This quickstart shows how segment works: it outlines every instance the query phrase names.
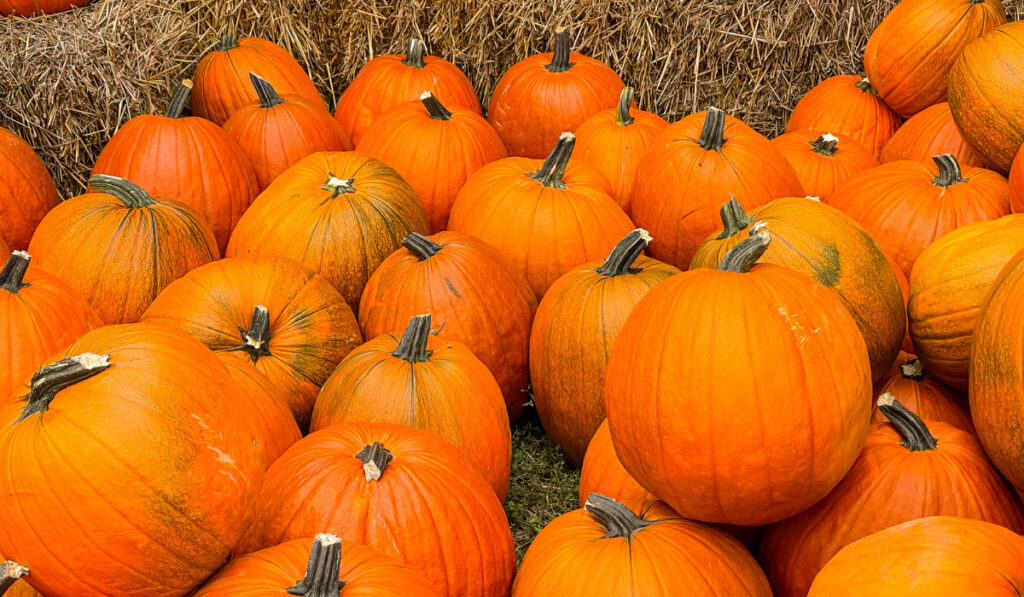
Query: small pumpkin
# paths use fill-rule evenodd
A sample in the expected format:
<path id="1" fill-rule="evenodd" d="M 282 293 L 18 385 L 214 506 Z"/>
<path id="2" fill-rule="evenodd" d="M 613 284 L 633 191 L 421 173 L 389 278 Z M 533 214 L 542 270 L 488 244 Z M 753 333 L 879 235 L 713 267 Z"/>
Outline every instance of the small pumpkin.
<path id="1" fill-rule="evenodd" d="M 969 414 L 964 407 L 967 397 L 941 384 L 924 368 L 919 359 L 914 358 L 897 365 L 897 372 L 881 383 L 875 395 L 890 394 L 909 410 L 925 420 L 944 423 L 961 430 L 974 434 L 975 430 Z M 875 405 L 872 417 L 872 423 L 883 423 L 887 421 L 883 412 Z"/>
<path id="2" fill-rule="evenodd" d="M 813 131 L 796 131 L 773 138 L 772 143 L 793 167 L 806 195 L 825 200 L 839 187 L 858 173 L 878 165 L 878 161 L 872 153 L 852 139 L 844 139 L 830 133 L 820 133 Z"/>
<path id="3" fill-rule="evenodd" d="M 0 15 L 5 16 L 31 17 L 62 12 L 88 5 L 91 0 L 0 0 Z M 12 597 L 9 592 L 8 597 Z"/>
<path id="4" fill-rule="evenodd" d="M 579 502 L 581 509 L 585 505 L 587 497 L 594 493 L 599 493 L 626 504 L 638 504 L 658 499 L 634 479 L 623 466 L 616 453 L 607 419 L 605 419 L 594 434 L 589 444 L 583 461 L 579 485 Z"/>
<path id="5" fill-rule="evenodd" d="M 965 141 L 954 120 L 947 101 L 926 108 L 904 122 L 882 149 L 880 159 L 882 163 L 901 160 L 925 160 L 935 155 L 952 154 L 963 165 L 990 168 L 989 163 Z"/>
<path id="6" fill-rule="evenodd" d="M 798 131 L 829 131 L 835 134 L 852 138 L 879 158 L 882 149 L 900 126 L 901 119 L 880 97 L 867 78 L 863 78 L 853 75 L 838 75 L 826 79 L 813 88 L 799 100 L 788 120 L 785 129 L 786 133 Z"/>
<path id="7" fill-rule="evenodd" d="M 0 240 L 8 247 L 3 254 L 7 254 L 10 249 L 25 250 L 37 226 L 49 210 L 58 205 L 61 199 L 46 166 L 27 143 L 20 136 L 0 126 L 0 179 L 3 183 L 0 187 Z"/>

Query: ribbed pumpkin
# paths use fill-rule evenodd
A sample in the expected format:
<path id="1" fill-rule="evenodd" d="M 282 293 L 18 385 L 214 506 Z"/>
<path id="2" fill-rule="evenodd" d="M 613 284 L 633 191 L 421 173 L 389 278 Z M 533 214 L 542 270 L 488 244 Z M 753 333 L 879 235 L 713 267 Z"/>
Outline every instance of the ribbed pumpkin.
<path id="1" fill-rule="evenodd" d="M 553 282 L 576 266 L 606 256 L 619 240 L 635 227 L 611 196 L 607 178 L 587 164 L 569 163 L 575 141 L 573 133 L 564 133 L 546 160 L 511 157 L 488 164 L 470 176 L 452 206 L 449 229 L 477 237 L 491 245 L 508 258 L 516 269 L 524 274 L 539 300 Z"/>
<path id="2" fill-rule="evenodd" d="M 171 99 L 165 115 L 143 115 L 135 117 L 120 127 L 102 150 L 92 171 L 92 175 L 103 174 L 123 178 L 134 182 L 152 196 L 176 200 L 190 206 L 202 215 L 213 229 L 220 252 L 224 250 L 233 227 L 260 190 L 254 170 L 243 150 L 223 129 L 202 118 L 181 116 L 191 91 L 191 83 L 187 81 L 180 85 Z"/>
<path id="3" fill-rule="evenodd" d="M 967 225 L 940 237 L 920 254 L 911 274 L 911 292 L 908 308 L 911 332 L 916 352 L 929 372 L 945 384 L 962 391 L 967 391 L 971 343 L 977 319 L 992 287 L 1006 263 L 1024 247 L 1024 214 L 1012 214 L 994 220 Z"/>
<path id="4" fill-rule="evenodd" d="M 32 389 L 27 395 L 10 399 L 0 410 L 0 508 L 5 514 L 0 531 L 0 552 L 32 570 L 26 582 L 44 594 L 81 596 L 150 595 L 156 597 L 185 595 L 219 568 L 251 521 L 263 473 L 263 454 L 248 426 L 236 424 L 245 400 L 223 364 L 197 340 L 176 331 L 148 324 L 111 325 L 87 333 L 33 376 Z"/>
<path id="5" fill-rule="evenodd" d="M 924 420 L 941 422 L 969 433 L 976 433 L 969 414 L 964 407 L 967 397 L 941 384 L 924 368 L 919 360 L 915 358 L 897 365 L 897 372 L 889 378 L 880 383 L 876 396 L 888 393 L 898 400 L 908 409 Z M 888 420 L 876 404 L 871 418 L 873 423 L 883 423 Z"/>
<path id="6" fill-rule="evenodd" d="M 961 167 L 954 155 L 933 156 L 933 164 L 926 161 L 901 161 L 887 163 L 861 173 L 842 186 L 829 200 L 829 204 L 841 210 L 860 224 L 878 243 L 882 250 L 896 262 L 908 278 L 919 255 L 940 236 L 967 224 L 999 218 L 1010 213 L 1008 185 L 1005 178 L 993 171 L 974 167 Z"/>
<path id="7" fill-rule="evenodd" d="M 989 30 L 1006 22 L 1006 13 L 1000 0 L 901 0 L 888 14 L 870 36 L 865 50 L 864 68 L 875 89 L 888 106 L 904 118 L 910 117 L 930 106 L 946 99 L 949 71 L 966 46 Z"/>
<path id="8" fill-rule="evenodd" d="M 952 117 L 948 101 L 928 107 L 904 122 L 882 149 L 880 162 L 888 162 L 902 160 L 926 160 L 935 155 L 952 154 L 962 165 L 989 168 L 988 162 L 965 141 Z"/>
<path id="9" fill-rule="evenodd" d="M 140 320 L 178 329 L 197 338 L 214 351 L 250 363 L 270 380 L 272 386 L 287 402 L 300 426 L 306 428 L 318 392 L 337 364 L 362 341 L 355 315 L 338 291 L 324 278 L 291 260 L 273 257 L 254 259 L 234 258 L 218 261 L 199 268 L 169 286 L 153 303 Z"/>
<path id="10" fill-rule="evenodd" d="M 14 562 L 8 561 L 4 561 L 0 563 L 0 595 L 7 597 L 39 597 L 39 593 L 30 587 L 24 579 L 29 573 L 28 569 Z"/>
<path id="11" fill-rule="evenodd" d="M 606 260 L 591 262 L 575 268 L 557 280 L 543 297 L 533 323 L 530 348 L 530 372 L 535 405 L 546 432 L 555 443 L 561 446 L 571 464 L 580 466 L 592 436 L 605 418 L 605 374 L 609 354 L 623 324 L 635 305 L 657 284 L 681 270 L 640 255 L 651 239 L 645 230 L 637 229 L 627 235 L 612 251 Z"/>
<path id="12" fill-rule="evenodd" d="M 259 99 L 249 77 L 252 72 L 267 81 L 281 94 L 299 95 L 328 109 L 322 97 L 308 75 L 287 50 L 275 43 L 262 38 L 248 37 L 239 39 L 236 35 L 228 34 L 221 37 L 219 49 L 205 55 L 196 68 L 191 105 L 193 115 L 205 118 L 222 126 L 236 110 Z"/>
<path id="13" fill-rule="evenodd" d="M 873 381 L 878 381 L 888 371 L 898 353 L 905 334 L 906 317 L 898 280 L 875 241 L 858 225 L 840 211 L 816 201 L 803 198 L 782 198 L 771 202 L 749 216 L 745 214 L 739 202 L 734 199 L 722 206 L 721 215 L 724 226 L 721 232 L 708 238 L 697 251 L 691 267 L 717 268 L 730 250 L 746 239 L 755 228 L 766 227 L 774 240 L 759 262 L 779 265 L 806 274 L 822 285 L 835 291 L 854 319 L 867 345 Z"/>
<path id="14" fill-rule="evenodd" d="M 424 574 L 440 594 L 452 597 L 502 597 L 508 594 L 516 566 L 511 534 L 502 505 L 487 482 L 450 444 L 430 433 L 404 426 L 379 423 L 345 422 L 314 432 L 293 446 L 269 470 L 260 497 L 260 511 L 247 539 L 237 547 L 240 554 L 313 534 L 312 528 L 337 534 L 343 541 L 368 545 Z"/>
<path id="15" fill-rule="evenodd" d="M 429 92 L 425 92 L 418 101 L 404 102 L 382 112 L 366 130 L 356 150 L 379 159 L 395 169 L 418 193 L 427 212 L 431 231 L 435 233 L 446 229 L 452 204 L 468 177 L 484 165 L 507 156 L 503 143 L 489 123 L 477 111 L 453 106 L 451 111 Z"/>
<path id="16" fill-rule="evenodd" d="M 513 597 L 587 597 L 597 595 L 634 595 L 648 597 L 676 596 L 682 594 L 709 596 L 732 596 L 745 595 L 771 597 L 772 592 L 758 564 L 737 540 L 722 532 L 696 522 L 683 519 L 661 502 L 651 502 L 632 508 L 602 494 L 591 494 L 582 508 L 562 515 L 551 522 L 536 536 L 523 559 L 512 593 Z"/>
<path id="17" fill-rule="evenodd" d="M 605 419 L 594 434 L 589 444 L 583 461 L 579 485 L 579 503 L 581 508 L 585 505 L 587 497 L 594 493 L 599 493 L 626 504 L 638 504 L 658 499 L 638 483 L 624 468 L 615 451 L 608 423 Z"/>
<path id="18" fill-rule="evenodd" d="M 808 597 L 844 597 L 922 595 L 983 595 L 991 597 L 1017 597 L 1024 582 L 1024 538 L 1012 531 L 987 522 L 956 517 L 941 516 L 917 519 L 880 531 L 844 548 L 817 574 Z"/>
<path id="19" fill-rule="evenodd" d="M 768 529 L 761 550 L 761 557 L 776 595 L 780 597 L 805 596 L 816 574 L 844 546 L 887 527 L 926 516 L 956 516 L 983 520 L 1021 532 L 1024 524 L 1017 498 L 989 462 L 980 444 L 972 434 L 939 422 L 923 421 L 888 393 L 878 399 L 878 407 L 891 423 L 875 424 L 868 436 L 862 452 L 845 478 L 828 496 L 807 510 Z"/>
<path id="20" fill-rule="evenodd" d="M 848 138 L 844 139 L 834 134 L 811 131 L 797 131 L 782 135 L 772 140 L 772 144 L 786 159 L 794 169 L 806 195 L 825 200 L 839 187 L 858 173 L 878 165 L 878 161 L 872 153 L 855 141 Z"/>
<path id="21" fill-rule="evenodd" d="M 135 322 L 165 286 L 194 268 L 220 258 L 213 232 L 198 213 L 186 205 L 177 201 L 152 197 L 132 182 L 115 177 L 97 175 L 90 178 L 89 187 L 96 192 L 69 199 L 51 210 L 40 224 L 29 246 L 29 253 L 34 256 L 36 266 L 66 281 L 88 301 L 105 324 Z"/>
<path id="22" fill-rule="evenodd" d="M 706 111 L 691 115 L 669 126 L 651 144 L 637 168 L 631 215 L 637 226 L 648 230 L 655 239 L 647 251 L 654 258 L 682 269 L 687 269 L 697 247 L 720 225 L 719 207 L 733 196 L 747 209 L 754 209 L 778 197 L 805 195 L 794 168 L 768 140 L 741 121 L 726 115 L 715 107 Z"/>
<path id="23" fill-rule="evenodd" d="M 529 382 L 529 331 L 538 302 L 525 277 L 499 252 L 477 238 L 454 232 L 442 232 L 428 238 L 414 232 L 402 240 L 403 247 L 384 260 L 368 281 L 360 302 L 359 320 L 365 337 L 370 338 L 400 330 L 416 314 L 431 313 L 437 327 L 436 336 L 442 340 L 454 340 L 466 345 L 489 369 L 500 386 L 511 420 L 519 418 Z"/>
<path id="24" fill-rule="evenodd" d="M 889 263 L 891 269 L 897 278 L 903 298 L 904 306 L 904 310 L 906 310 L 906 306 L 909 299 L 910 289 L 909 281 L 907 276 L 895 261 L 886 253 L 886 258 Z M 901 351 L 913 355 L 915 352 L 909 329 L 909 319 L 907 319 L 906 332 L 901 347 Z"/>
<path id="25" fill-rule="evenodd" d="M 28 144 L 21 137 L 0 126 L 0 179 L 3 183 L 0 187 L 0 237 L 10 249 L 25 250 L 36 228 L 47 212 L 58 204 L 61 199 L 46 167 Z"/>
<path id="26" fill-rule="evenodd" d="M 293 165 L 264 190 L 240 220 L 229 242 L 226 257 L 274 255 L 293 259 L 321 274 L 336 286 L 355 311 L 366 280 L 380 263 L 399 246 L 401 239 L 411 232 L 427 233 L 428 221 L 423 206 L 416 193 L 397 172 L 380 161 L 355 152 L 319 152 L 310 155 Z"/>
<path id="27" fill-rule="evenodd" d="M 269 597 L 289 594 L 313 597 L 332 597 L 340 591 L 341 597 L 441 597 L 439 593 L 420 575 L 392 558 L 388 557 L 365 545 L 344 544 L 333 534 L 319 534 L 312 539 L 301 538 L 233 559 L 212 578 L 196 593 L 194 597 Z"/>
<path id="28" fill-rule="evenodd" d="M 837 295 L 802 273 L 771 264 L 753 265 L 771 240 L 763 228 L 730 251 L 717 270 L 695 269 L 662 282 L 637 304 L 616 340 L 609 362 L 606 385 L 607 414 L 616 451 L 629 474 L 686 518 L 751 526 L 774 522 L 802 511 L 826 495 L 841 480 L 853 462 L 868 431 L 871 403 L 870 365 L 863 337 Z"/>
<path id="29" fill-rule="evenodd" d="M 878 95 L 867 78 L 862 78 L 855 75 L 840 75 L 831 77 L 818 84 L 800 99 L 787 122 L 784 132 L 807 131 L 829 131 L 837 135 L 850 137 L 878 157 L 883 147 L 900 127 L 901 119 Z"/>
<path id="30" fill-rule="evenodd" d="M 345 151 L 353 149 L 353 145 L 338 123 L 325 108 L 322 102 L 315 102 L 298 95 L 288 94 L 282 97 L 269 82 L 255 74 L 250 73 L 250 79 L 259 99 L 255 102 L 240 107 L 223 125 L 224 130 L 237 142 L 252 165 L 260 190 L 264 189 L 286 169 L 311 153 L 322 151 Z"/>
<path id="31" fill-rule="evenodd" d="M 424 429 L 448 441 L 474 465 L 503 501 L 507 492 L 510 472 L 511 440 L 508 416 L 500 389 L 489 371 L 463 343 L 431 337 L 431 315 L 423 314 L 412 318 L 404 334 L 388 333 L 377 337 L 357 348 L 342 361 L 324 385 L 314 407 L 310 428 L 312 432 L 343 421 L 358 421 L 392 423 Z"/>
<path id="32" fill-rule="evenodd" d="M 81 7 L 87 5 L 92 0 L 0 0 L 0 15 L 5 16 L 31 17 L 46 14 L 53 14 L 69 10 L 75 7 Z M 7 593 L 8 597 L 13 597 L 12 593 Z"/>
<path id="33" fill-rule="evenodd" d="M 603 173 L 611 184 L 613 197 L 626 213 L 630 213 L 633 189 L 636 169 L 648 146 L 669 124 L 657 114 L 631 108 L 634 91 L 632 87 L 624 87 L 620 95 L 618 107 L 600 111 L 583 122 L 576 130 L 577 143 L 574 158 L 591 165 Z"/>
<path id="34" fill-rule="evenodd" d="M 271 464 L 292 445 L 301 438 L 302 434 L 286 399 L 279 388 L 273 386 L 270 379 L 249 362 L 233 357 L 228 357 L 222 352 L 216 354 L 227 367 L 232 379 L 243 389 L 243 394 L 251 403 L 241 408 L 252 413 L 248 418 L 254 425 L 264 452 L 266 467 Z"/>
<path id="35" fill-rule="evenodd" d="M 490 100 L 487 117 L 505 143 L 510 155 L 532 158 L 543 158 L 564 131 L 574 131 L 587 119 L 602 110 L 614 108 L 624 84 L 616 72 L 599 60 L 570 51 L 570 31 L 561 27 L 554 34 L 554 52 L 533 55 L 518 62 L 508 69 L 497 82 Z"/>
<path id="36" fill-rule="evenodd" d="M 1000 172 L 1007 173 L 1024 139 L 1024 97 L 1020 94 L 1016 78 L 1010 74 L 1024 71 L 1024 22 L 1014 21 L 993 30 L 966 46 L 950 71 L 948 93 L 951 112 L 956 123 L 967 142 Z"/>
<path id="37" fill-rule="evenodd" d="M 426 55 L 423 42 L 418 39 L 411 39 L 405 55 L 381 55 L 365 63 L 342 95 L 335 110 L 335 117 L 351 140 L 358 145 L 369 127 L 377 117 L 390 108 L 404 102 L 415 100 L 424 92 L 428 91 L 441 100 L 450 108 L 461 108 L 481 114 L 480 103 L 472 84 L 463 72 L 452 63 L 439 57 Z"/>
<path id="38" fill-rule="evenodd" d="M 1013 163 L 1009 175 L 1011 209 L 1015 213 L 1020 213 L 1024 212 L 1024 144 L 1018 153 Z"/>

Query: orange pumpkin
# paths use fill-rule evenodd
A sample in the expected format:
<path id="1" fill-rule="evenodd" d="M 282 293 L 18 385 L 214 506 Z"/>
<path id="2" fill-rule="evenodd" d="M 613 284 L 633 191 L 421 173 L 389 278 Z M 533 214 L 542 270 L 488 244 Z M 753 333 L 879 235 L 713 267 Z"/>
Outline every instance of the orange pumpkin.
<path id="1" fill-rule="evenodd" d="M 66 11 L 76 7 L 86 6 L 92 0 L 0 0 L 0 15 L 5 16 L 31 17 L 46 14 L 53 14 Z M 6 597 L 13 597 L 13 593 L 8 593 Z"/>
<path id="2" fill-rule="evenodd" d="M 948 102 L 942 102 L 923 110 L 903 123 L 882 150 L 880 158 L 881 163 L 902 160 L 926 160 L 936 155 L 953 154 L 962 165 L 989 168 L 988 162 L 965 141 L 953 119 Z"/>
<path id="3" fill-rule="evenodd" d="M 10 249 L 25 250 L 36 228 L 47 212 L 58 204 L 61 199 L 46 167 L 28 144 L 20 136 L 0 126 L 0 179 L 3 183 L 0 187 L 0 237 Z"/>
<path id="4" fill-rule="evenodd" d="M 292 445 L 301 438 L 302 434 L 286 399 L 281 394 L 280 389 L 273 386 L 269 378 L 262 373 L 251 363 L 241 359 L 225 356 L 229 353 L 220 352 L 216 354 L 226 366 L 233 380 L 242 388 L 244 397 L 251 403 L 242 408 L 251 414 L 249 420 L 255 428 L 259 443 L 263 448 L 266 466 L 271 464 Z"/>
<path id="5" fill-rule="evenodd" d="M 1011 208 L 1014 213 L 1019 213 L 1024 212 L 1024 144 L 1018 153 L 1013 163 L 1009 174 L 1010 194 Z"/>
<path id="6" fill-rule="evenodd" d="M 641 486 L 624 468 L 615 451 L 607 419 L 605 419 L 594 434 L 589 444 L 583 461 L 579 485 L 579 502 L 581 509 L 585 505 L 587 497 L 594 493 L 599 493 L 626 504 L 637 504 L 658 499 L 654 495 Z"/>
<path id="7" fill-rule="evenodd" d="M 797 131 L 782 135 L 772 140 L 772 144 L 786 159 L 794 169 L 806 195 L 825 200 L 839 187 L 858 173 L 878 165 L 878 161 L 872 153 L 852 139 L 843 139 L 830 133 L 820 134 L 814 131 Z"/>
<path id="8" fill-rule="evenodd" d="M 900 126 L 901 119 L 878 95 L 868 80 L 854 75 L 840 75 L 828 78 L 813 88 L 800 99 L 786 124 L 785 132 L 806 131 L 827 131 L 852 138 L 879 158 L 882 149 Z"/>
<path id="9" fill-rule="evenodd" d="M 976 433 L 969 414 L 963 406 L 966 402 L 966 396 L 944 386 L 933 378 L 917 358 L 898 364 L 896 373 L 881 383 L 875 395 L 889 394 L 901 402 L 905 407 L 925 420 L 941 422 L 969 433 Z M 883 423 L 887 421 L 884 414 L 877 406 L 873 410 L 872 423 Z"/>
<path id="10" fill-rule="evenodd" d="M 905 310 L 909 299 L 910 289 L 909 281 L 907 276 L 895 261 L 886 253 L 886 258 L 899 283 Z M 901 347 L 901 351 L 913 355 L 915 352 L 909 328 L 909 318 L 907 318 L 906 332 Z"/>

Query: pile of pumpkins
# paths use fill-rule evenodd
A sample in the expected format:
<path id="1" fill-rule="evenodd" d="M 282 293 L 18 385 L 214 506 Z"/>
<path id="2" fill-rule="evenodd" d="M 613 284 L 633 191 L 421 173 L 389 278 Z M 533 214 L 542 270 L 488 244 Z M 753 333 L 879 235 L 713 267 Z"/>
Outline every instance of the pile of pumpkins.
<path id="1" fill-rule="evenodd" d="M 16 136 L 0 129 L 0 232 L 9 256 L 0 277 L 0 555 L 0 590 L 10 596 L 356 595 L 447 596 L 1017 594 L 1024 585 L 1024 456 L 1024 213 L 1024 90 L 1024 23 L 1008 23 L 999 0 L 902 0 L 867 43 L 864 77 L 836 76 L 815 87 L 796 106 L 783 135 L 771 141 L 714 106 L 671 124 L 634 106 L 633 92 L 607 64 L 570 51 L 570 30 L 556 30 L 553 51 L 522 60 L 497 81 L 485 120 L 476 92 L 460 69 L 411 40 L 405 54 L 378 56 L 362 67 L 332 114 L 308 76 L 284 48 L 264 39 L 227 37 L 171 95 L 165 114 L 133 117 L 114 134 L 94 165 L 87 194 L 61 201 L 41 160 Z M 531 394 L 547 433 L 582 470 L 579 509 L 556 518 L 537 536 L 518 569 L 503 501 L 510 481 L 511 427 Z"/>

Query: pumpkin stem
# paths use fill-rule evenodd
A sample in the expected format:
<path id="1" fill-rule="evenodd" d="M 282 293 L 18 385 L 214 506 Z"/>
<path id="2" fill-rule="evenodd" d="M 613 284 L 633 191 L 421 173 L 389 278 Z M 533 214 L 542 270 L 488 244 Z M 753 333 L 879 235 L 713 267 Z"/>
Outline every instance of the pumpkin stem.
<path id="1" fill-rule="evenodd" d="M 562 178 L 574 148 L 576 138 L 572 132 L 563 132 L 554 148 L 538 171 L 527 175 L 549 187 L 561 189 L 567 188 Z"/>
<path id="2" fill-rule="evenodd" d="M 381 442 L 377 441 L 370 445 L 365 446 L 355 457 L 363 461 L 363 466 L 365 478 L 367 482 L 378 481 L 389 464 L 393 459 L 392 454 L 383 446 Z"/>
<path id="3" fill-rule="evenodd" d="M 425 107 L 430 117 L 435 120 L 450 120 L 452 115 L 450 111 L 446 109 L 444 105 L 430 92 L 426 91 L 419 97 Z"/>
<path id="4" fill-rule="evenodd" d="M 237 42 L 238 38 L 237 34 L 226 34 L 221 36 L 220 41 L 220 51 L 226 51 L 240 47 Z"/>
<path id="5" fill-rule="evenodd" d="M 425 51 L 425 47 L 422 40 L 413 38 L 409 41 L 405 58 L 401 61 L 403 65 L 418 68 L 423 68 L 426 66 L 424 61 Z"/>
<path id="6" fill-rule="evenodd" d="M 0 564 L 0 595 L 2 595 L 20 579 L 29 574 L 29 569 L 18 564 L 12 561 L 5 561 Z"/>
<path id="7" fill-rule="evenodd" d="M 423 261 L 435 255 L 441 250 L 441 246 L 422 234 L 413 232 L 402 239 L 401 244 L 418 257 L 419 261 Z"/>
<path id="8" fill-rule="evenodd" d="M 720 214 L 723 224 L 723 232 L 715 240 L 723 240 L 733 236 L 749 226 L 754 219 L 746 214 L 742 206 L 734 196 L 731 196 L 730 200 L 722 205 L 720 210 Z"/>
<path id="9" fill-rule="evenodd" d="M 922 364 L 919 359 L 914 359 L 914 360 L 900 365 L 899 368 L 902 376 L 907 379 L 920 382 L 924 380 L 925 371 Z"/>
<path id="10" fill-rule="evenodd" d="M 13 294 L 18 294 L 19 290 L 28 286 L 22 281 L 27 270 L 31 257 L 26 251 L 13 251 L 0 273 L 0 289 L 5 290 Z"/>
<path id="11" fill-rule="evenodd" d="M 811 146 L 814 152 L 826 157 L 833 157 L 837 150 L 839 138 L 830 133 L 826 133 L 814 141 L 809 143 Z"/>
<path id="12" fill-rule="evenodd" d="M 125 207 L 129 209 L 137 209 L 147 207 L 157 202 L 144 190 L 134 183 L 122 178 L 103 174 L 96 174 L 89 178 L 88 185 L 93 190 L 111 195 L 121 200 Z"/>
<path id="13" fill-rule="evenodd" d="M 747 273 L 767 250 L 771 241 L 769 234 L 763 222 L 753 226 L 749 236 L 729 251 L 722 260 L 718 268 L 721 271 L 737 273 Z"/>
<path id="14" fill-rule="evenodd" d="M 637 228 L 625 236 L 612 250 L 604 264 L 594 270 L 598 274 L 609 277 L 613 277 L 626 274 L 636 274 L 642 270 L 631 267 L 640 254 L 653 239 L 645 229 Z"/>
<path id="15" fill-rule="evenodd" d="M 860 91 L 867 93 L 878 96 L 878 93 L 870 83 L 869 78 L 865 77 L 860 81 L 854 84 Z"/>
<path id="16" fill-rule="evenodd" d="M 260 101 L 260 108 L 270 108 L 285 102 L 279 95 L 271 84 L 263 78 L 253 72 L 249 72 L 249 77 Z"/>
<path id="17" fill-rule="evenodd" d="M 169 101 L 165 114 L 166 117 L 176 119 L 182 117 L 185 107 L 189 105 L 193 84 L 191 80 L 185 79 L 178 86 Z"/>
<path id="18" fill-rule="evenodd" d="M 701 135 L 698 141 L 699 146 L 705 150 L 721 151 L 724 141 L 725 112 L 715 107 L 709 107 L 706 112 L 706 116 Z"/>
<path id="19" fill-rule="evenodd" d="M 333 534 L 317 534 L 314 539 L 309 558 L 304 579 L 297 581 L 296 585 L 284 591 L 291 595 L 300 595 L 308 597 L 337 597 L 346 583 L 340 580 L 340 568 L 342 544 L 340 538 Z"/>
<path id="20" fill-rule="evenodd" d="M 552 62 L 546 66 L 548 71 L 554 73 L 564 72 L 570 69 L 574 65 L 569 62 L 570 56 L 570 47 L 569 30 L 565 27 L 560 27 L 555 30 L 555 38 Z"/>
<path id="21" fill-rule="evenodd" d="M 242 339 L 242 344 L 231 348 L 226 351 L 243 351 L 249 354 L 253 364 L 257 363 L 260 357 L 271 356 L 269 348 L 269 341 L 272 337 L 269 331 L 270 326 L 268 309 L 262 305 L 256 305 L 251 320 L 250 326 L 248 330 L 238 326 Z"/>
<path id="22" fill-rule="evenodd" d="M 331 192 L 331 198 L 333 199 L 342 194 L 357 192 L 353 185 L 354 181 L 354 178 L 346 179 L 338 179 L 334 174 L 329 174 L 329 180 L 322 185 L 322 189 Z"/>
<path id="23" fill-rule="evenodd" d="M 655 523 L 645 520 L 637 515 L 619 501 L 601 494 L 591 493 L 586 500 L 584 508 L 606 531 L 604 538 L 624 538 L 628 541 L 638 531 Z"/>
<path id="24" fill-rule="evenodd" d="M 631 103 L 635 93 L 633 88 L 627 86 L 621 91 L 618 105 L 616 123 L 621 126 L 628 126 L 633 124 L 634 120 L 630 113 Z"/>
<path id="25" fill-rule="evenodd" d="M 919 417 L 904 406 L 890 393 L 886 392 L 878 398 L 877 405 L 882 413 L 898 431 L 904 439 L 900 444 L 911 451 L 920 451 L 933 450 L 937 448 L 937 440 L 930 432 L 926 425 Z"/>
<path id="26" fill-rule="evenodd" d="M 953 154 L 944 154 L 932 157 L 933 161 L 938 165 L 938 176 L 931 182 L 937 186 L 948 187 L 957 183 L 964 182 L 959 162 Z"/>
<path id="27" fill-rule="evenodd" d="M 24 397 L 28 403 L 15 423 L 21 421 L 36 413 L 44 412 L 55 397 L 58 392 L 104 371 L 110 367 L 109 354 L 101 355 L 90 353 L 83 353 L 62 360 L 42 368 L 33 374 L 30 384 L 30 393 Z"/>
<path id="28" fill-rule="evenodd" d="M 431 317 L 430 313 L 412 317 L 396 349 L 391 355 L 409 362 L 409 363 L 428 362 L 432 352 L 425 349 L 430 335 Z"/>

